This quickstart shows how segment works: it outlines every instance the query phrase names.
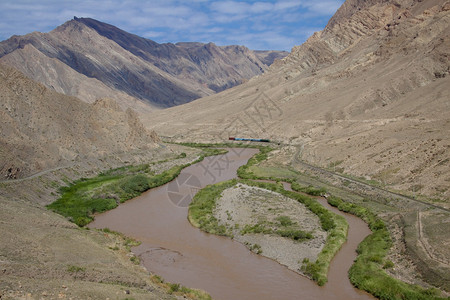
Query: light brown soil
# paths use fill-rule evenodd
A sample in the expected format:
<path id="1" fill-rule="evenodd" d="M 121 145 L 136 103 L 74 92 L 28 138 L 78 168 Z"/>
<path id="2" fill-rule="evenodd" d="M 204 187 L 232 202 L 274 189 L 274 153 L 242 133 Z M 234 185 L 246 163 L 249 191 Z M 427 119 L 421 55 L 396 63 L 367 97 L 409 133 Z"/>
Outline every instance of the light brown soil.
<path id="1" fill-rule="evenodd" d="M 256 187 L 252 187 L 242 184 L 237 184 L 236 186 L 226 189 L 222 194 L 216 205 L 214 215 L 219 221 L 219 223 L 225 225 L 232 230 L 235 240 L 246 245 L 250 249 L 267 257 L 273 259 L 294 271 L 303 274 L 301 270 L 302 261 L 306 258 L 314 262 L 324 245 L 327 237 L 326 232 L 321 229 L 318 217 L 311 212 L 302 204 L 294 200 L 271 191 Z M 247 225 L 253 225 L 261 223 L 273 228 L 279 222 L 275 219 L 280 216 L 288 216 L 291 220 L 297 224 L 296 228 L 306 232 L 312 232 L 314 239 L 299 242 L 274 234 L 253 233 L 241 234 L 241 230 Z"/>

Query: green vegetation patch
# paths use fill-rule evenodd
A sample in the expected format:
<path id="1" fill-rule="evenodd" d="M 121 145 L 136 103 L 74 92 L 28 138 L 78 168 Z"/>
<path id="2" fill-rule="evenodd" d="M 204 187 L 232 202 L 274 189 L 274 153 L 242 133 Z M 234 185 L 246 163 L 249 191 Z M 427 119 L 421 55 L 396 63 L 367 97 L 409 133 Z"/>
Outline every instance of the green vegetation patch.
<path id="1" fill-rule="evenodd" d="M 311 233 L 296 229 L 288 228 L 285 228 L 275 231 L 276 235 L 277 234 L 283 237 L 284 237 L 297 241 L 301 241 L 314 238 L 313 237 L 313 235 Z"/>
<path id="2" fill-rule="evenodd" d="M 303 261 L 302 270 L 321 286 L 327 282 L 327 275 L 329 267 L 330 262 L 340 249 L 347 239 L 348 228 L 348 224 L 344 217 L 333 214 L 334 216 L 334 220 L 335 227 L 329 230 L 326 242 L 322 250 L 319 254 L 317 259 L 314 263 L 307 260 Z"/>
<path id="3" fill-rule="evenodd" d="M 267 179 L 276 181 L 279 180 L 286 181 L 290 181 L 294 179 L 298 175 L 294 171 L 290 169 L 273 166 L 262 166 L 258 165 L 254 165 L 247 169 L 247 172 L 251 174 L 253 178 L 248 179 Z"/>
<path id="4" fill-rule="evenodd" d="M 325 188 L 318 188 L 311 186 L 313 185 L 303 186 L 301 185 L 294 181 L 294 182 L 291 183 L 291 187 L 294 191 L 306 193 L 306 194 L 314 196 L 322 196 L 326 194 L 327 192 Z"/>
<path id="5" fill-rule="evenodd" d="M 50 209 L 62 215 L 67 217 L 73 222 L 80 226 L 84 226 L 94 219 L 90 216 L 98 212 L 102 212 L 114 208 L 118 205 L 116 199 L 107 197 L 92 197 L 92 191 L 104 185 L 116 182 L 121 178 L 118 176 L 113 176 L 101 175 L 97 177 L 89 179 L 83 178 L 74 182 L 69 186 L 60 188 L 61 196 L 58 200 L 47 206 Z"/>
<path id="6" fill-rule="evenodd" d="M 121 203 L 138 196 L 146 190 L 160 186 L 176 178 L 185 167 L 202 160 L 207 156 L 224 154 L 228 151 L 221 149 L 204 149 L 199 158 L 194 162 L 187 164 L 175 166 L 159 174 L 155 175 L 151 170 L 149 164 L 145 164 L 136 166 L 126 166 L 106 171 L 93 178 L 82 178 L 66 186 L 60 188 L 61 197 L 46 207 L 66 217 L 71 221 L 80 226 L 85 226 L 94 219 L 93 214 L 100 213 L 115 208 Z M 187 155 L 182 153 L 177 158 L 183 158 Z"/>
<path id="7" fill-rule="evenodd" d="M 328 232 L 326 243 L 315 262 L 304 262 L 303 271 L 320 285 L 324 285 L 327 281 L 327 276 L 329 265 L 332 259 L 342 246 L 345 243 L 348 231 L 348 224 L 344 218 L 333 213 L 328 210 L 315 200 L 307 196 L 294 192 L 284 190 L 282 185 L 264 182 L 258 182 L 246 180 L 243 180 L 243 183 L 268 189 L 279 193 L 287 197 L 294 199 L 303 204 L 312 212 L 318 216 L 321 224 L 322 229 Z"/>
<path id="8" fill-rule="evenodd" d="M 358 257 L 349 272 L 350 279 L 353 285 L 368 292 L 381 299 L 441 299 L 439 290 L 433 288 L 427 289 L 406 283 L 389 276 L 384 270 L 393 267 L 393 263 L 385 258 L 391 245 L 390 235 L 383 221 L 368 209 L 361 206 L 346 202 L 336 197 L 328 197 L 328 202 L 342 211 L 352 214 L 364 220 L 373 232 L 358 247 Z M 329 263 L 346 239 L 348 225 L 343 217 L 337 216 L 331 218 L 325 213 L 321 216 L 322 227 L 329 232 L 326 244 L 316 261 L 311 263 L 307 258 L 303 262 L 303 270 L 321 285 L 325 283 Z M 259 155 L 253 157 L 248 164 L 237 169 L 239 177 L 247 179 L 267 179 L 277 181 L 285 181 L 291 183 L 293 190 L 316 196 L 326 193 L 325 189 L 299 185 L 294 178 L 285 175 L 283 171 L 272 172 L 273 170 L 257 167 L 258 163 L 266 159 L 269 148 L 262 150 Z M 351 176 L 344 174 L 344 176 L 376 186 L 382 186 L 379 182 Z M 342 162 L 338 161 L 330 165 L 329 168 L 334 168 Z M 294 170 L 285 169 L 286 174 L 291 175 Z M 306 201 L 311 207 L 316 206 Z"/>
<path id="9" fill-rule="evenodd" d="M 321 286 L 327 282 L 327 273 L 331 260 L 346 240 L 348 225 L 346 221 L 343 217 L 333 214 L 312 198 L 295 192 L 287 191 L 279 184 L 264 182 L 258 182 L 250 180 L 238 180 L 234 179 L 232 180 L 208 186 L 198 192 L 189 207 L 189 221 L 195 226 L 207 232 L 222 235 L 231 236 L 231 230 L 223 225 L 219 225 L 218 221 L 213 215 L 213 211 L 216 205 L 217 200 L 225 189 L 233 186 L 239 182 L 250 186 L 254 186 L 267 189 L 281 194 L 287 197 L 294 199 L 303 204 L 311 211 L 319 217 L 321 228 L 328 232 L 326 244 L 319 255 L 317 260 L 306 265 L 304 271 Z M 273 230 L 269 224 L 259 223 L 252 225 L 245 225 L 240 234 L 253 233 L 276 234 L 290 238 L 297 241 L 312 238 L 312 234 L 292 228 L 293 222 L 287 216 L 280 216 L 277 220 L 280 228 Z"/>
<path id="10" fill-rule="evenodd" d="M 204 231 L 214 234 L 220 235 L 231 236 L 231 232 L 224 225 L 220 225 L 217 219 L 213 215 L 213 211 L 216 205 L 216 201 L 224 190 L 235 185 L 237 182 L 236 178 L 231 180 L 207 186 L 199 191 L 194 197 L 189 206 L 188 217 L 189 220 L 192 225 L 199 228 Z"/>
<path id="11" fill-rule="evenodd" d="M 274 234 L 291 239 L 295 241 L 302 241 L 314 238 L 314 237 L 311 233 L 298 229 L 297 223 L 292 221 L 288 216 L 280 216 L 277 218 L 278 224 L 266 221 L 257 223 L 252 225 L 246 224 L 240 232 L 241 235 L 250 234 L 248 233 L 259 234 L 257 233 L 266 234 Z"/>
<path id="12" fill-rule="evenodd" d="M 429 289 L 425 289 L 419 286 L 405 283 L 388 275 L 384 270 L 393 267 L 393 263 L 385 258 L 392 244 L 388 229 L 383 221 L 367 209 L 354 204 L 345 202 L 337 197 L 329 197 L 328 202 L 332 205 L 343 211 L 356 215 L 366 221 L 373 233 L 364 239 L 357 248 L 358 256 L 355 262 L 349 270 L 349 275 L 351 283 L 358 288 L 366 291 L 378 298 L 387 300 L 406 299 L 446 299 L 440 297 L 439 291 L 433 288 Z"/>
<path id="13" fill-rule="evenodd" d="M 268 155 L 268 153 L 274 150 L 270 147 L 266 146 L 261 146 L 256 148 L 260 149 L 258 150 L 260 151 L 248 160 L 247 164 L 244 165 L 238 168 L 237 173 L 240 178 L 245 179 L 260 179 L 259 175 L 254 174 L 250 169 L 251 167 L 256 165 L 260 162 L 267 159 Z"/>

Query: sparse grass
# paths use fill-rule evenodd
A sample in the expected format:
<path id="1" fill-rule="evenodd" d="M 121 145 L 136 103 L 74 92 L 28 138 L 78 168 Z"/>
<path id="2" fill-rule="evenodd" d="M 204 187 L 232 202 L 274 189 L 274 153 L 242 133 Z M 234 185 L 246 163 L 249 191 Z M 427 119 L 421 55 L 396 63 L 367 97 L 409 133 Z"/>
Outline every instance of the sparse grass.
<path id="1" fill-rule="evenodd" d="M 249 170 L 251 167 L 266 159 L 269 152 L 273 150 L 272 148 L 267 146 L 268 147 L 259 146 L 261 147 L 257 147 L 260 151 L 248 160 L 247 164 L 244 165 L 238 168 L 237 173 L 240 178 L 245 179 L 260 179 L 262 178 L 257 175 L 252 172 L 254 171 Z"/>
<path id="2" fill-rule="evenodd" d="M 308 209 L 318 216 L 321 224 L 322 229 L 328 232 L 328 235 L 325 246 L 319 254 L 317 260 L 314 262 L 309 262 L 304 264 L 303 271 L 307 274 L 320 285 L 324 285 L 327 281 L 327 276 L 329 265 L 332 259 L 342 246 L 342 245 L 346 240 L 348 229 L 348 225 L 346 221 L 343 217 L 334 214 L 325 208 L 316 201 L 311 198 L 295 192 L 286 191 L 279 185 L 271 183 L 261 182 L 244 181 L 245 184 L 254 185 L 264 188 L 283 194 L 283 195 L 294 199 L 305 205 Z"/>
<path id="3" fill-rule="evenodd" d="M 72 273 L 74 273 L 85 272 L 86 268 L 84 267 L 82 267 L 74 265 L 71 265 L 67 266 L 67 272 Z"/>
<path id="4" fill-rule="evenodd" d="M 274 232 L 279 235 L 296 241 L 301 241 L 314 238 L 313 237 L 313 235 L 311 233 L 305 232 L 301 230 L 298 230 L 290 228 L 286 228 L 284 229 L 280 229 Z"/>
<path id="5" fill-rule="evenodd" d="M 218 220 L 213 216 L 213 211 L 219 198 L 224 190 L 237 184 L 238 180 L 235 179 L 208 186 L 198 192 L 195 196 L 189 207 L 188 220 L 195 226 L 209 233 L 232 237 L 232 228 L 227 228 L 227 226 L 219 224 Z M 255 224 L 246 224 L 240 231 L 240 235 L 251 234 L 256 234 L 260 233 L 265 234 L 275 234 L 298 241 L 313 238 L 312 234 L 298 229 L 289 217 L 285 216 L 281 216 L 279 219 L 281 229 L 267 222 L 259 222 Z"/>
<path id="6" fill-rule="evenodd" d="M 305 206 L 319 217 L 322 229 L 328 232 L 327 242 L 315 262 L 309 262 L 304 264 L 304 271 L 315 281 L 320 285 L 324 285 L 327 281 L 327 274 L 330 262 L 346 240 L 348 229 L 348 225 L 345 218 L 334 214 L 326 209 L 316 201 L 306 196 L 297 193 L 284 190 L 282 186 L 270 183 L 260 182 L 244 181 L 245 184 L 254 185 L 277 192 L 294 199 L 305 205 Z M 250 159 L 248 163 L 238 169 L 238 176 L 247 179 L 267 179 L 279 182 L 280 181 L 295 183 L 295 178 L 284 177 L 282 178 L 275 177 L 270 174 L 263 174 L 266 176 L 262 176 L 250 168 L 267 159 L 267 153 L 271 151 L 270 147 L 263 150 L 265 151 L 259 153 Z M 325 191 L 322 189 L 317 189 L 310 187 L 305 190 L 310 193 L 319 194 Z"/>
<path id="7" fill-rule="evenodd" d="M 311 211 L 319 217 L 322 229 L 326 231 L 332 229 L 336 226 L 333 221 L 334 214 L 325 208 L 315 200 L 307 196 L 299 194 L 295 192 L 287 191 L 280 185 L 272 183 L 266 182 L 259 182 L 248 180 L 241 180 L 240 182 L 251 186 L 255 186 L 273 191 L 281 194 L 287 197 L 294 199 L 303 204 Z"/>
<path id="8" fill-rule="evenodd" d="M 279 216 L 275 219 L 280 223 L 280 225 L 285 227 L 290 226 L 294 224 L 295 224 L 291 219 L 289 216 L 286 216 L 282 215 L 284 216 Z"/>
<path id="9" fill-rule="evenodd" d="M 99 230 L 101 231 L 108 234 L 112 234 L 118 236 L 123 241 L 123 245 L 128 252 L 130 252 L 132 247 L 140 246 L 141 242 L 134 239 L 135 238 L 128 237 L 123 234 L 119 232 L 113 231 L 108 228 L 106 228 Z M 118 247 L 116 246 L 110 249 L 114 250 L 118 250 Z"/>
<path id="10" fill-rule="evenodd" d="M 139 257 L 138 257 L 134 255 L 133 254 L 130 258 L 130 261 L 137 265 L 141 264 L 140 263 L 140 261 Z"/>
<path id="11" fill-rule="evenodd" d="M 383 269 L 389 269 L 394 267 L 394 263 L 392 261 L 389 260 L 385 261 L 385 262 L 383 266 Z"/>
<path id="12" fill-rule="evenodd" d="M 204 149 L 198 160 L 191 163 L 175 166 L 157 175 L 152 174 L 150 170 L 149 164 L 145 164 L 136 166 L 126 166 L 106 171 L 93 178 L 82 178 L 66 186 L 60 188 L 61 197 L 46 207 L 68 218 L 73 222 L 80 226 L 84 226 L 93 220 L 93 214 L 100 213 L 115 208 L 118 204 L 138 196 L 143 192 L 149 189 L 157 187 L 169 182 L 178 176 L 183 168 L 202 160 L 207 156 L 224 154 L 227 150 L 219 149 Z M 178 157 L 185 157 L 182 152 Z"/>
<path id="13" fill-rule="evenodd" d="M 314 238 L 312 234 L 301 230 L 297 228 L 297 223 L 293 222 L 289 217 L 285 216 L 281 216 L 276 219 L 280 222 L 276 224 L 270 222 L 259 222 L 252 225 L 246 224 L 240 232 L 241 235 L 249 234 L 259 234 L 257 233 L 266 234 L 274 234 L 291 239 L 295 241 L 301 241 Z"/>
<path id="14" fill-rule="evenodd" d="M 248 173 L 250 173 L 255 177 L 252 179 L 268 179 L 276 181 L 276 180 L 289 181 L 295 178 L 297 175 L 296 173 L 289 169 L 277 167 L 269 166 L 254 165 L 247 169 Z"/>
<path id="15" fill-rule="evenodd" d="M 263 223 L 258 222 L 257 224 L 250 225 L 248 224 L 244 225 L 244 227 L 240 232 L 241 235 L 250 234 L 260 234 L 258 233 L 267 234 L 272 234 L 273 232 L 273 230 L 272 229 L 268 227 Z"/>
<path id="16" fill-rule="evenodd" d="M 182 159 L 180 158 L 184 158 L 188 155 L 184 152 L 183 152 L 179 154 L 177 158 Z"/>
<path id="17" fill-rule="evenodd" d="M 151 167 L 150 169 L 150 164 L 142 164 L 140 165 L 128 165 L 116 168 L 115 168 L 101 172 L 100 175 L 108 176 L 121 175 L 125 175 L 136 174 L 141 173 L 152 174 Z"/>
<path id="18" fill-rule="evenodd" d="M 254 244 L 250 246 L 249 249 L 254 252 L 258 254 L 262 254 L 263 251 L 261 246 L 258 244 Z"/>
<path id="19" fill-rule="evenodd" d="M 166 290 L 167 293 L 182 298 L 186 298 L 196 300 L 212 300 L 211 296 L 204 291 L 195 289 L 188 288 L 177 283 L 168 283 L 161 277 L 157 275 L 151 275 L 151 280 L 153 283 Z"/>
<path id="20" fill-rule="evenodd" d="M 241 232 L 242 235 L 249 233 L 275 234 L 284 237 L 291 239 L 295 241 L 301 241 L 314 238 L 312 234 L 308 232 L 303 231 L 297 228 L 297 223 L 292 221 L 288 216 L 280 216 L 275 219 L 278 221 L 278 224 L 259 222 L 253 225 L 245 225 Z"/>

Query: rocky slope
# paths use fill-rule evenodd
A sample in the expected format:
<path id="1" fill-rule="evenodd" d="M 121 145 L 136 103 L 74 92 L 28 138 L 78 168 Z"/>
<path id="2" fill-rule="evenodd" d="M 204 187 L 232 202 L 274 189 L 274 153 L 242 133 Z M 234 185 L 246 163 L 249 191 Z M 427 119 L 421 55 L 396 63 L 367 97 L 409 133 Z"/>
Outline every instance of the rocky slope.
<path id="1" fill-rule="evenodd" d="M 48 33 L 35 32 L 24 36 L 14 36 L 0 43 L 0 61 L 17 68 L 31 78 L 59 92 L 78 97 L 88 102 L 93 102 L 100 96 L 120 100 L 122 107 L 132 107 L 142 111 L 145 107 L 142 102 L 161 108 L 186 103 L 203 96 L 210 95 L 241 83 L 265 71 L 275 58 L 285 57 L 286 52 L 262 51 L 256 53 L 243 46 L 231 46 L 219 47 L 212 43 L 207 44 L 197 43 L 161 44 L 126 32 L 114 26 L 91 19 L 76 17 Z"/>
<path id="2" fill-rule="evenodd" d="M 273 64 L 268 72 L 236 88 L 177 107 L 168 109 L 157 115 L 149 114 L 146 124 L 163 135 L 174 136 L 180 139 L 223 140 L 233 136 L 268 138 L 298 146 L 302 160 L 324 167 L 331 167 L 341 172 L 374 180 L 407 193 L 421 194 L 432 199 L 450 199 L 450 170 L 447 165 L 450 160 L 450 103 L 449 48 L 450 2 L 443 0 L 418 1 L 414 0 L 375 0 L 369 1 L 347 0 L 322 31 L 315 33 L 302 45 L 293 48 L 289 56 Z"/>
<path id="3" fill-rule="evenodd" d="M 13 68 L 0 64 L 0 173 L 2 179 L 15 179 L 30 175 L 34 173 L 68 164 L 77 160 L 100 158 L 109 155 L 132 151 L 138 149 L 151 149 L 156 147 L 158 139 L 155 133 L 145 129 L 134 111 L 128 109 L 124 113 L 115 101 L 108 99 L 100 99 L 91 105 L 76 98 L 61 94 L 31 80 Z"/>

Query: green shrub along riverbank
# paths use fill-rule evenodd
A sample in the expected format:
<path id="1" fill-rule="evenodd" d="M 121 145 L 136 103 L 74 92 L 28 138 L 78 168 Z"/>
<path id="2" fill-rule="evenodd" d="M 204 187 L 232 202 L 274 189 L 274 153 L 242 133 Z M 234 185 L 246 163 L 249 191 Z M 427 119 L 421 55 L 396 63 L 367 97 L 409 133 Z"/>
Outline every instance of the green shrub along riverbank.
<path id="1" fill-rule="evenodd" d="M 260 161 L 266 160 L 272 148 L 267 146 L 241 144 L 237 143 L 208 144 L 182 143 L 182 145 L 199 148 L 203 150 L 199 158 L 192 163 L 175 166 L 159 174 L 154 174 L 151 170 L 149 165 L 130 166 L 114 169 L 104 172 L 93 178 L 82 178 L 65 187 L 60 187 L 61 197 L 56 201 L 49 205 L 48 208 L 65 216 L 78 225 L 84 226 L 93 220 L 93 214 L 98 213 L 115 208 L 118 204 L 139 195 L 146 190 L 162 185 L 176 178 L 183 168 L 200 161 L 207 156 L 222 154 L 227 151 L 220 149 L 216 149 L 212 147 L 240 147 L 257 148 L 261 151 L 253 156 L 246 165 L 241 166 L 237 171 L 238 175 L 243 180 L 232 180 L 208 186 L 198 192 L 189 208 L 189 219 L 192 224 L 208 232 L 220 235 L 230 235 L 225 226 L 220 226 L 211 213 L 215 205 L 215 201 L 226 188 L 234 186 L 237 182 L 269 189 L 301 202 L 319 217 L 323 229 L 329 232 L 326 244 L 315 262 L 304 260 L 303 265 L 303 271 L 311 276 L 319 285 L 323 285 L 326 281 L 329 263 L 345 241 L 348 227 L 345 219 L 330 212 L 324 208 L 316 201 L 307 196 L 294 192 L 284 190 L 281 185 L 272 183 L 251 181 L 261 179 L 290 182 L 293 190 L 315 196 L 322 195 L 326 192 L 323 188 L 319 189 L 311 186 L 304 187 L 298 184 L 294 178 L 280 178 L 273 176 L 257 176 L 254 171 Z M 357 247 L 358 257 L 348 273 L 353 285 L 368 292 L 381 299 L 449 299 L 439 297 L 439 291 L 435 289 L 425 289 L 419 286 L 408 284 L 389 276 L 383 269 L 392 267 L 392 262 L 385 260 L 391 244 L 390 234 L 384 222 L 366 208 L 349 203 L 335 197 L 328 197 L 328 202 L 342 211 L 356 215 L 368 223 L 372 233 Z"/>
<path id="2" fill-rule="evenodd" d="M 327 198 L 329 204 L 335 206 L 340 210 L 354 215 L 364 220 L 369 226 L 372 232 L 357 248 L 358 257 L 349 271 L 349 277 L 353 285 L 358 288 L 364 290 L 381 299 L 391 300 L 402 299 L 450 299 L 440 297 L 440 291 L 433 288 L 427 289 L 395 279 L 387 274 L 384 269 L 393 267 L 393 263 L 385 258 L 391 246 L 390 235 L 385 223 L 368 209 L 332 196 Z M 338 230 L 334 233 L 329 232 L 327 243 L 315 262 L 304 260 L 303 269 L 307 274 L 320 285 L 325 283 L 329 263 L 341 246 L 342 237 L 346 237 L 346 231 Z M 311 186 L 303 186 L 297 183 L 295 178 L 279 178 L 272 176 L 259 176 L 249 169 L 267 158 L 267 154 L 273 149 L 265 146 L 257 146 L 260 152 L 251 158 L 247 164 L 240 167 L 237 172 L 240 178 L 259 180 L 270 180 L 279 182 L 283 181 L 290 183 L 293 190 L 315 196 L 323 195 L 328 192 L 323 188 L 318 188 Z M 253 184 L 273 190 L 283 194 L 292 192 L 284 191 L 278 184 L 276 188 L 266 183 L 245 180 L 245 184 Z M 333 225 L 341 230 L 347 223 L 339 219 L 326 223 L 325 228 Z M 236 184 L 231 182 L 218 188 L 210 198 L 219 197 L 221 192 L 230 185 Z M 190 207 L 190 219 L 195 226 L 195 214 L 202 215 L 207 212 L 198 210 L 191 215 Z M 206 228 L 215 226 L 205 219 Z M 299 193 L 294 193 L 289 195 L 296 199 L 294 195 L 303 196 Z M 215 205 L 214 201 L 203 205 L 210 206 Z M 219 232 L 226 233 L 225 228 L 221 228 Z M 320 204 L 311 199 L 311 203 L 315 203 L 323 208 Z M 320 222 L 328 216 L 323 215 Z M 207 189 L 215 189 L 210 185 Z M 307 205 L 308 201 L 304 202 L 297 200 Z M 218 220 L 211 219 L 212 223 Z M 197 199 L 203 199 L 202 195 Z"/>
<path id="3" fill-rule="evenodd" d="M 216 201 L 224 190 L 237 184 L 236 178 L 231 180 L 222 182 L 211 185 L 209 185 L 197 192 L 189 206 L 188 215 L 188 219 L 192 225 L 206 232 L 213 234 L 225 236 L 231 236 L 231 234 L 224 225 L 219 225 L 217 218 L 214 217 L 213 212 L 216 205 Z"/>
<path id="4" fill-rule="evenodd" d="M 91 222 L 95 213 L 100 213 L 117 207 L 120 203 L 138 196 L 146 190 L 160 186 L 174 179 L 180 174 L 181 170 L 190 165 L 201 161 L 207 156 L 217 155 L 226 153 L 226 150 L 205 148 L 202 152 L 199 158 L 191 163 L 175 166 L 159 174 L 152 173 L 149 163 L 137 166 L 126 166 L 106 171 L 93 178 L 82 178 L 69 185 L 60 188 L 61 197 L 46 207 L 66 217 L 73 222 L 80 226 L 84 226 Z M 176 158 L 183 158 L 187 155 L 182 153 Z"/>
<path id="5" fill-rule="evenodd" d="M 321 286 L 327 282 L 327 275 L 330 263 L 332 259 L 346 241 L 348 229 L 348 224 L 344 218 L 331 212 L 325 208 L 315 200 L 310 197 L 294 192 L 285 190 L 280 184 L 253 181 L 249 180 L 243 180 L 243 183 L 271 190 L 293 199 L 305 205 L 308 209 L 319 217 L 320 222 L 322 229 L 328 233 L 326 242 L 322 250 L 319 254 L 315 262 L 303 261 L 302 271 L 303 271 Z"/>
<path id="6" fill-rule="evenodd" d="M 410 300 L 427 299 L 450 299 L 448 298 L 441 298 L 439 290 L 433 288 L 429 289 L 425 289 L 419 286 L 405 283 L 388 275 L 384 270 L 394 266 L 392 262 L 385 259 L 392 244 L 389 232 L 384 222 L 378 217 L 367 209 L 357 205 L 346 202 L 339 198 L 330 196 L 327 200 L 329 204 L 338 208 L 339 210 L 353 214 L 364 220 L 369 226 L 373 233 L 360 243 L 357 249 L 358 256 L 355 262 L 349 270 L 349 277 L 352 284 L 358 288 L 368 292 L 380 299 L 392 300 L 397 299 L 406 299 Z"/>
<path id="7" fill-rule="evenodd" d="M 225 225 L 219 225 L 218 220 L 213 216 L 213 211 L 219 198 L 224 190 L 239 183 L 266 189 L 279 193 L 287 197 L 294 199 L 303 204 L 312 212 L 318 216 L 322 229 L 328 232 L 326 244 L 315 262 L 304 261 L 304 270 L 313 280 L 317 281 L 320 286 L 327 282 L 327 273 L 331 260 L 346 240 L 348 225 L 343 217 L 334 214 L 325 208 L 316 201 L 309 197 L 298 193 L 285 190 L 281 185 L 267 182 L 258 182 L 250 180 L 238 180 L 234 179 L 228 181 L 210 185 L 199 191 L 194 197 L 189 207 L 189 212 L 188 217 L 191 224 L 207 232 L 220 235 L 233 236 L 230 231 Z M 269 232 L 260 231 L 263 233 L 278 234 L 296 240 L 297 235 L 294 231 L 290 233 L 280 230 L 281 231 Z M 298 237 L 298 239 L 305 239 L 310 238 L 307 234 Z"/>

